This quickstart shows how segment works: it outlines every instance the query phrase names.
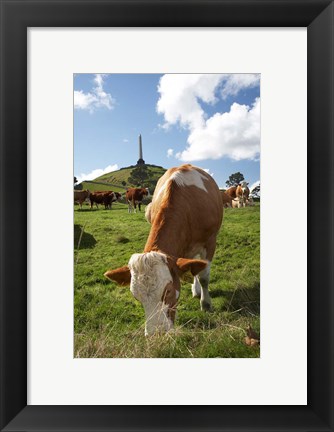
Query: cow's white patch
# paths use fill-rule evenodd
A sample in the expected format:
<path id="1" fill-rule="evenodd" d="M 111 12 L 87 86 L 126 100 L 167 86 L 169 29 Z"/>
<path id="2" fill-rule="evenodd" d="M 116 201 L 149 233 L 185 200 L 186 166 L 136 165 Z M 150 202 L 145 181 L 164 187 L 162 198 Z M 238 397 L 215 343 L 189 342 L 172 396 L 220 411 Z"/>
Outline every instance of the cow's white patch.
<path id="1" fill-rule="evenodd" d="M 177 290 L 175 290 L 176 300 L 179 298 L 180 294 L 181 293 Z"/>
<path id="2" fill-rule="evenodd" d="M 166 255 L 156 252 L 147 252 L 149 253 L 133 254 L 128 263 L 131 273 L 131 280 L 130 289 L 135 298 L 141 302 L 144 308 L 146 317 L 145 334 L 152 334 L 158 331 L 168 331 L 172 326 L 172 322 L 167 316 L 168 305 L 166 305 L 161 301 L 166 285 L 172 281 L 172 276 L 168 268 Z"/>
<path id="3" fill-rule="evenodd" d="M 206 192 L 208 192 L 206 188 L 203 179 L 207 179 L 205 175 L 196 170 L 192 170 L 188 171 L 178 171 L 174 172 L 170 178 L 173 181 L 180 187 L 185 186 L 194 186 L 203 190 Z"/>
<path id="4" fill-rule="evenodd" d="M 157 194 L 155 195 L 154 196 L 153 202 L 154 201 L 156 201 L 157 200 L 159 196 L 163 194 L 166 188 L 167 183 L 169 180 L 169 179 L 165 181 L 165 182 L 160 188 Z"/>
<path id="5" fill-rule="evenodd" d="M 210 276 L 211 263 L 209 260 L 208 263 L 204 270 L 197 276 L 199 282 L 201 294 L 200 297 L 201 309 L 204 310 L 210 310 L 211 308 L 211 300 L 208 288 Z"/>
<path id="6" fill-rule="evenodd" d="M 200 283 L 198 279 L 198 276 L 195 276 L 194 279 L 194 283 L 192 285 L 192 293 L 193 297 L 201 297 L 201 287 Z"/>
<path id="7" fill-rule="evenodd" d="M 174 181 L 179 186 L 195 186 L 207 192 L 208 192 L 206 188 L 203 179 L 207 179 L 205 175 L 200 173 L 196 170 L 192 170 L 188 171 L 175 171 L 161 186 L 158 192 L 154 197 L 153 201 L 156 201 L 164 192 L 168 183 Z"/>

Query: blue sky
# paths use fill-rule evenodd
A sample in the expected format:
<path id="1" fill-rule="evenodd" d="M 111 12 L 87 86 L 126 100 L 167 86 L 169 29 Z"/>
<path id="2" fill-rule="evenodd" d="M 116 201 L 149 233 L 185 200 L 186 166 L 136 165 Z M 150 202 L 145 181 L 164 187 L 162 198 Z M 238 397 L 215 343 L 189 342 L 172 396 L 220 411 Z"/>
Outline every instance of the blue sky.
<path id="1" fill-rule="evenodd" d="M 229 175 L 238 171 L 242 172 L 251 186 L 260 180 L 260 74 L 168 74 L 164 75 L 152 74 L 74 74 L 74 174 L 80 181 L 93 179 L 104 173 L 134 164 L 138 161 L 138 135 L 142 134 L 143 156 L 145 163 L 159 165 L 167 168 L 185 163 L 191 163 L 201 167 L 211 173 L 220 187 L 224 187 Z"/>

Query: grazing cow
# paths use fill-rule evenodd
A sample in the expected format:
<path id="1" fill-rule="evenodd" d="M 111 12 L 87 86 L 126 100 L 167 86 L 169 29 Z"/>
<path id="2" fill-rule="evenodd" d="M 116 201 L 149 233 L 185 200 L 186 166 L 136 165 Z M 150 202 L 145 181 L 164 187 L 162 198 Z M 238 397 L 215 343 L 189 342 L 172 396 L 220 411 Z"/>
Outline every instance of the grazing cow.
<path id="1" fill-rule="evenodd" d="M 146 317 L 145 330 L 146 335 L 152 334 L 158 331 L 168 331 L 173 327 L 180 290 L 180 277 L 189 270 L 194 277 L 192 288 L 193 297 L 200 297 L 201 310 L 211 310 L 211 300 L 208 289 L 211 262 L 215 251 L 216 243 L 216 237 L 221 225 L 223 216 L 223 209 L 221 195 L 219 189 L 212 177 L 200 168 L 187 164 L 179 167 L 169 169 L 159 180 L 156 187 L 149 213 L 151 228 L 143 253 L 136 253 L 132 255 L 127 266 L 106 272 L 105 276 L 121 285 L 130 285 L 130 291 L 143 305 Z"/>
<path id="2" fill-rule="evenodd" d="M 249 197 L 250 191 L 248 187 L 248 183 L 245 181 L 241 182 L 237 187 L 236 192 L 236 197 L 241 201 L 243 206 L 246 206 L 246 201 L 247 201 Z"/>
<path id="3" fill-rule="evenodd" d="M 92 209 L 95 202 L 95 204 L 98 209 L 98 204 L 104 204 L 106 210 L 107 209 L 111 209 L 112 202 L 114 202 L 117 200 L 116 195 L 116 193 L 112 191 L 99 191 L 90 194 L 90 200 L 91 204 L 90 208 Z"/>
<path id="4" fill-rule="evenodd" d="M 232 207 L 232 197 L 225 192 L 226 191 L 221 191 L 221 195 L 223 202 L 223 208 Z"/>
<path id="5" fill-rule="evenodd" d="M 110 209 L 110 211 L 112 207 L 112 203 L 120 201 L 122 199 L 122 195 L 121 194 L 117 192 L 109 191 L 109 195 L 108 196 L 104 202 L 105 206 L 105 209 Z"/>
<path id="6" fill-rule="evenodd" d="M 89 198 L 90 194 L 89 190 L 81 190 L 83 191 L 74 190 L 74 202 L 78 202 L 80 206 L 80 209 L 82 209 L 82 204 L 85 200 Z"/>
<path id="7" fill-rule="evenodd" d="M 141 212 L 141 207 L 142 201 L 144 197 L 149 195 L 149 190 L 146 188 L 128 188 L 126 192 L 126 200 L 128 204 L 128 212 L 130 213 L 134 211 L 135 213 L 136 211 L 136 207 L 138 203 L 139 212 L 140 210 Z"/>

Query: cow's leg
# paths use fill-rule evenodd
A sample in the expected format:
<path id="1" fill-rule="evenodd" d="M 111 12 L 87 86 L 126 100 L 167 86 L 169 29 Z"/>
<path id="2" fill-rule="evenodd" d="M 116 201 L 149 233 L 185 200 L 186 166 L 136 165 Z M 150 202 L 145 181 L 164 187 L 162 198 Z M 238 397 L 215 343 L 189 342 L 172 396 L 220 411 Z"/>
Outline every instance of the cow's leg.
<path id="1" fill-rule="evenodd" d="M 134 208 L 134 213 L 138 212 L 136 210 L 136 202 L 134 199 L 132 203 Z"/>
<path id="2" fill-rule="evenodd" d="M 194 298 L 201 298 L 201 285 L 199 281 L 198 276 L 195 276 L 194 279 L 194 283 L 192 285 L 192 294 Z"/>
<path id="3" fill-rule="evenodd" d="M 128 201 L 128 213 L 131 213 L 133 210 L 132 205 L 132 201 Z"/>
<path id="4" fill-rule="evenodd" d="M 141 202 L 138 202 L 138 206 L 140 212 L 141 210 Z"/>
<path id="5" fill-rule="evenodd" d="M 199 273 L 198 277 L 201 289 L 201 295 L 200 299 L 201 309 L 204 311 L 210 311 L 212 308 L 211 303 L 211 299 L 208 288 L 209 284 L 210 272 L 211 262 L 209 261 L 207 266 L 203 271 Z"/>
<path id="6" fill-rule="evenodd" d="M 201 290 L 200 302 L 202 311 L 212 311 L 211 300 L 208 287 L 209 287 L 210 274 L 211 264 L 214 254 L 216 247 L 216 234 L 210 238 L 201 254 L 201 258 L 207 260 L 208 264 L 204 270 L 197 275 L 200 286 Z"/>

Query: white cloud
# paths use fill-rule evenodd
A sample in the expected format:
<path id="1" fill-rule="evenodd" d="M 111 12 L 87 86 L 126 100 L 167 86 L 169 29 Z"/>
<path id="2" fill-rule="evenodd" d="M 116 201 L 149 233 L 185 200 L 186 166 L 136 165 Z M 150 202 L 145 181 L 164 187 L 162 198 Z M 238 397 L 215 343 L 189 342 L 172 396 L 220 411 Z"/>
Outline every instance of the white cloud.
<path id="1" fill-rule="evenodd" d="M 252 107 L 235 103 L 231 106 L 230 111 L 222 114 L 217 113 L 204 122 L 204 127 L 193 129 L 188 138 L 188 147 L 183 151 L 176 154 L 177 158 L 183 161 L 197 161 L 205 159 L 219 159 L 225 156 L 229 156 L 233 160 L 254 159 L 258 156 L 260 149 L 260 99 L 257 98 Z"/>
<path id="2" fill-rule="evenodd" d="M 210 75 L 190 74 L 168 74 L 161 77 L 158 88 L 160 96 L 157 106 L 157 112 L 164 115 L 165 121 L 163 127 L 167 128 L 171 125 L 178 123 L 183 127 L 190 128 L 199 127 L 203 125 L 204 117 L 204 112 L 198 102 L 198 98 L 207 103 L 214 103 L 216 100 L 214 92 L 221 79 L 221 75 L 215 74 Z"/>
<path id="3" fill-rule="evenodd" d="M 124 138 L 123 141 L 124 143 L 128 143 L 130 141 L 128 139 Z"/>
<path id="4" fill-rule="evenodd" d="M 250 193 L 252 193 L 252 192 L 255 187 L 260 185 L 260 180 L 259 180 L 255 182 L 250 186 L 249 185 Z"/>
<path id="5" fill-rule="evenodd" d="M 260 185 L 260 180 L 259 180 L 255 182 L 250 186 L 249 187 L 250 191 L 252 191 L 256 186 Z"/>
<path id="6" fill-rule="evenodd" d="M 82 181 L 89 180 L 93 180 L 102 175 L 110 172 L 115 171 L 119 169 L 117 164 L 113 164 L 115 165 L 110 165 L 103 169 L 96 169 L 87 174 L 82 173 L 78 176 L 77 177 L 78 183 L 81 183 Z"/>
<path id="7" fill-rule="evenodd" d="M 105 92 L 103 87 L 105 74 L 96 74 L 94 78 L 94 82 L 96 86 L 92 88 L 91 92 L 85 93 L 81 90 L 77 91 L 74 91 L 74 108 L 77 109 L 89 110 L 91 114 L 94 111 L 99 108 L 106 108 L 110 110 L 113 108 L 115 101 L 111 94 Z"/>
<path id="8" fill-rule="evenodd" d="M 170 126 L 178 124 L 189 131 L 187 148 L 175 155 L 178 159 L 188 162 L 207 159 L 217 159 L 227 156 L 235 160 L 248 159 L 256 160 L 260 150 L 260 98 L 256 99 L 252 107 L 236 103 L 232 104 L 229 112 L 223 113 L 217 113 L 208 119 L 199 101 L 214 105 L 220 97 L 225 98 L 229 95 L 235 95 L 243 89 L 259 85 L 260 75 L 256 74 L 166 74 L 160 80 L 158 88 L 160 96 L 157 106 L 157 112 L 164 115 L 165 122 L 163 126 L 167 130 Z"/>
<path id="9" fill-rule="evenodd" d="M 223 99 L 225 99 L 229 96 L 234 96 L 238 94 L 242 90 L 248 88 L 252 88 L 258 86 L 260 83 L 260 74 L 229 74 L 224 76 L 224 83 L 221 92 Z"/>
<path id="10" fill-rule="evenodd" d="M 173 156 L 174 154 L 174 150 L 170 148 L 167 150 L 167 157 L 169 158 Z"/>

